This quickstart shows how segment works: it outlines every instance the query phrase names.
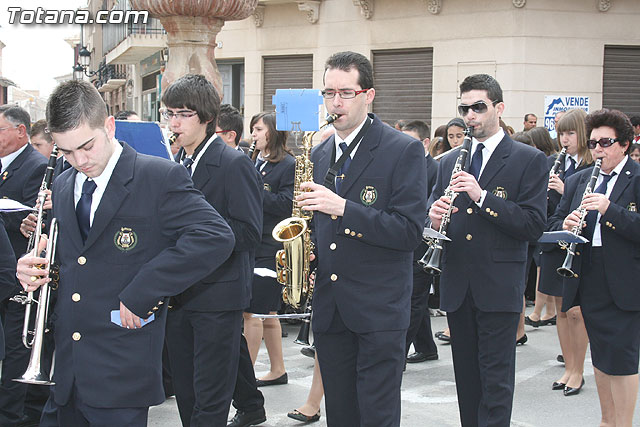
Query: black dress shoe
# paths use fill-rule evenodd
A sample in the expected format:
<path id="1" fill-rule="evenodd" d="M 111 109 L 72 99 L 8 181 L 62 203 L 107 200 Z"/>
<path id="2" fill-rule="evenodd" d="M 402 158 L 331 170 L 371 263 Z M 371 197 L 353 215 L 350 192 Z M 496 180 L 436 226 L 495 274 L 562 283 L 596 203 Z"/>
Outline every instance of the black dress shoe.
<path id="1" fill-rule="evenodd" d="M 565 386 L 563 393 L 564 393 L 564 396 L 568 396 L 575 395 L 579 394 L 581 390 L 585 383 L 584 378 L 583 378 L 580 386 L 576 388 Z"/>
<path id="2" fill-rule="evenodd" d="M 536 321 L 532 320 L 529 316 L 525 316 L 524 324 L 537 328 L 540 326 L 544 325 L 543 324 L 541 320 Z"/>
<path id="3" fill-rule="evenodd" d="M 311 346 L 305 346 L 300 350 L 301 354 L 302 354 L 308 357 L 315 358 L 315 348 L 312 344 Z"/>
<path id="4" fill-rule="evenodd" d="M 565 383 L 557 382 L 553 382 L 552 386 L 552 390 L 563 390 L 566 386 L 566 384 Z"/>
<path id="5" fill-rule="evenodd" d="M 288 382 L 288 377 L 287 373 L 284 373 L 283 375 L 277 378 L 270 380 L 262 380 L 256 379 L 256 385 L 257 387 L 261 387 L 275 385 L 280 385 L 287 384 Z"/>
<path id="6" fill-rule="evenodd" d="M 450 342 L 450 336 L 447 335 L 443 332 L 445 331 L 439 331 L 434 334 L 435 338 L 448 343 Z"/>
<path id="7" fill-rule="evenodd" d="M 266 414 L 264 408 L 255 411 L 249 412 L 245 412 L 237 410 L 235 415 L 231 421 L 227 425 L 227 427 L 247 427 L 257 425 L 262 423 L 266 421 Z"/>
<path id="8" fill-rule="evenodd" d="M 431 353 L 415 352 L 406 357 L 406 361 L 409 363 L 418 363 L 430 360 L 437 360 L 438 358 L 438 354 L 436 353 Z"/>
<path id="9" fill-rule="evenodd" d="M 517 345 L 521 345 L 525 344 L 528 340 L 528 338 L 526 334 L 525 334 L 519 339 L 517 339 L 516 344 Z"/>
<path id="10" fill-rule="evenodd" d="M 320 417 L 320 411 L 318 411 L 315 415 L 311 416 L 307 416 L 296 409 L 293 411 L 288 413 L 287 416 L 295 420 L 307 423 L 311 423 L 314 422 L 319 421 Z"/>
<path id="11" fill-rule="evenodd" d="M 553 316 L 552 318 L 546 319 L 543 320 L 543 319 L 540 320 L 541 326 L 554 325 L 556 325 L 557 321 L 557 316 Z"/>

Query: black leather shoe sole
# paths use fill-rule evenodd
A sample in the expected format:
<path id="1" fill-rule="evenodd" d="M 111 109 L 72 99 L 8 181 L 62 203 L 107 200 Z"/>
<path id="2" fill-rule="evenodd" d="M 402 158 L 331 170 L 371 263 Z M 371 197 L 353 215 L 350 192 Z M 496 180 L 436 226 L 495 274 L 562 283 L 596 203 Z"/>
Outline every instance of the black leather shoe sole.
<path id="1" fill-rule="evenodd" d="M 262 387 L 266 386 L 279 385 L 287 384 L 288 382 L 288 377 L 287 373 L 286 373 L 281 376 L 272 380 L 262 380 L 256 379 L 256 383 L 257 387 Z"/>

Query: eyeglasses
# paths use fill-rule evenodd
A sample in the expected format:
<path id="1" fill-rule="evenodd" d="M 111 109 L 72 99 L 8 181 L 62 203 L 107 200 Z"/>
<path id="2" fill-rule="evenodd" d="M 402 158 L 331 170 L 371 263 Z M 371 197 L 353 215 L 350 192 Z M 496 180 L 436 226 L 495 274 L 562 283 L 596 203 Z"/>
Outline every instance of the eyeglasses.
<path id="1" fill-rule="evenodd" d="M 474 113 L 480 114 L 484 113 L 488 110 L 488 106 L 486 102 L 482 101 L 478 101 L 473 104 L 469 105 L 460 104 L 458 107 L 458 111 L 463 118 L 468 112 L 470 108 Z M 501 101 L 492 101 L 492 105 L 496 104 Z"/>
<path id="2" fill-rule="evenodd" d="M 10 127 L 6 127 L 0 128 L 0 132 L 3 131 L 10 129 L 14 129 L 18 127 L 16 126 L 8 126 Z"/>
<path id="3" fill-rule="evenodd" d="M 171 111 L 167 110 L 160 112 L 164 119 L 168 120 L 168 121 L 175 117 L 175 118 L 180 119 L 186 119 L 194 116 L 198 114 L 197 112 L 191 111 L 179 111 L 175 113 Z"/>
<path id="4" fill-rule="evenodd" d="M 619 141 L 619 139 L 615 138 L 602 138 L 598 140 L 592 139 L 591 139 L 587 141 L 587 145 L 589 149 L 595 149 L 598 143 L 602 148 L 606 148 L 609 147 L 614 144 L 614 143 Z"/>
<path id="5" fill-rule="evenodd" d="M 358 94 L 367 92 L 370 89 L 356 90 L 347 89 L 343 90 L 334 90 L 328 89 L 330 90 L 324 90 L 321 92 L 323 97 L 326 99 L 333 99 L 338 93 L 341 99 L 350 99 L 355 98 Z"/>

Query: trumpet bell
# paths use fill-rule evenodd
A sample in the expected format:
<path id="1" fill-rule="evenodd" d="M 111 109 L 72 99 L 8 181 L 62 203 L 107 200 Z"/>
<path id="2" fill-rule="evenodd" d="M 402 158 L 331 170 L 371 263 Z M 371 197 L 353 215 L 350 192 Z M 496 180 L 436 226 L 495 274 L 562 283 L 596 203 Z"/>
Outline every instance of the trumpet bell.
<path id="1" fill-rule="evenodd" d="M 21 377 L 13 379 L 14 381 L 23 383 L 27 384 L 44 385 L 55 385 L 54 381 L 51 381 L 48 375 L 39 370 L 39 367 L 37 371 L 33 369 L 28 369 Z"/>

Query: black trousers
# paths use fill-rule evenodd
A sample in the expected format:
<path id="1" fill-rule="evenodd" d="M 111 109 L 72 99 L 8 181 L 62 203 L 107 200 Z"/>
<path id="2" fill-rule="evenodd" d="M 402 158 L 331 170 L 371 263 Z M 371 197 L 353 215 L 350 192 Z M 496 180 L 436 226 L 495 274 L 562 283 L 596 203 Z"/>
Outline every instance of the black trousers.
<path id="1" fill-rule="evenodd" d="M 515 379 L 515 354 L 517 327 L 520 313 L 500 312 L 483 312 L 476 307 L 469 290 L 463 303 L 457 311 L 447 313 L 448 321 L 451 332 L 451 342 L 461 423 L 463 427 L 486 427 L 490 426 L 503 427 L 510 425 Z"/>
<path id="2" fill-rule="evenodd" d="M 264 397 L 256 385 L 255 373 L 248 349 L 247 343 L 244 335 L 241 335 L 239 360 L 237 376 L 233 398 L 233 406 L 238 410 L 244 412 L 251 412 L 256 411 L 264 407 Z"/>
<path id="3" fill-rule="evenodd" d="M 434 277 L 415 267 L 413 273 L 413 288 L 411 300 L 411 305 L 410 324 L 407 331 L 406 344 L 406 352 L 408 353 L 411 343 L 413 343 L 416 352 L 431 354 L 437 353 L 437 348 L 433 338 L 430 317 L 428 310 L 429 291 Z"/>
<path id="4" fill-rule="evenodd" d="M 314 333 L 316 349 L 323 381 L 327 414 L 327 425 L 332 426 L 356 427 L 360 426 L 383 427 L 396 427 L 400 425 L 401 404 L 400 393 L 405 356 L 406 329 L 387 331 L 378 331 L 366 333 L 356 333 L 346 328 L 337 310 L 328 331 Z"/>
<path id="5" fill-rule="evenodd" d="M 167 324 L 167 341 L 174 388 L 181 420 L 183 426 L 226 426 L 229 410 L 237 376 L 241 331 L 242 311 L 202 312 L 188 310 L 181 306 L 175 306 L 168 311 Z"/>

